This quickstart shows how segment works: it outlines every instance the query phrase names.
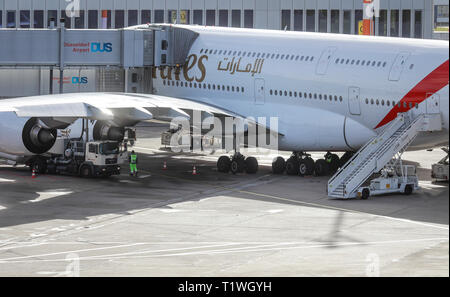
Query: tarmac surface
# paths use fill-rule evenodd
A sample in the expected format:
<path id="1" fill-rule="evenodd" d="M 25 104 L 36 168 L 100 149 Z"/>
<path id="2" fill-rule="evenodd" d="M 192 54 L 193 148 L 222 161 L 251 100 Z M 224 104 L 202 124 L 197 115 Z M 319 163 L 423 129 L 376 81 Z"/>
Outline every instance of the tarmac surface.
<path id="1" fill-rule="evenodd" d="M 70 177 L 44 175 L 32 180 L 29 170 L 24 167 L 14 167 L 0 163 L 0 276 L 269 276 L 449 276 L 449 200 L 448 183 L 433 183 L 430 177 L 430 166 L 444 156 L 440 150 L 405 153 L 405 160 L 417 162 L 422 189 L 410 196 L 396 195 L 374 197 L 368 200 L 329 200 L 326 194 L 327 178 L 272 175 L 270 165 L 274 154 L 264 154 L 256 156 L 262 165 L 256 175 L 218 173 L 216 169 L 217 155 L 199 156 L 188 154 L 172 154 L 159 148 L 161 127 L 139 128 L 135 150 L 139 153 L 140 177 L 130 177 L 125 167 L 122 175 L 108 179 L 85 179 Z M 191 175 L 194 164 L 199 175 Z M 167 162 L 168 170 L 163 170 L 163 161 Z M 312 157 L 321 158 L 320 152 Z"/>

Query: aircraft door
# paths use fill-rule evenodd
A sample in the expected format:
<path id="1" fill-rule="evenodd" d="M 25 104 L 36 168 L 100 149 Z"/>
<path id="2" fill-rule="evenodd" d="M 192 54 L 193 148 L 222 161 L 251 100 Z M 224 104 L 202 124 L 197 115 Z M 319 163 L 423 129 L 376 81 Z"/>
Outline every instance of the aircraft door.
<path id="1" fill-rule="evenodd" d="M 255 95 L 255 104 L 260 105 L 266 104 L 265 103 L 265 80 L 263 79 L 258 78 L 256 79 L 255 80 L 255 91 L 254 89 Z"/>
<path id="2" fill-rule="evenodd" d="M 349 90 L 349 97 L 348 102 L 350 114 L 355 115 L 361 115 L 360 98 L 360 89 L 357 87 L 350 87 Z"/>
<path id="3" fill-rule="evenodd" d="M 392 81 L 399 81 L 402 73 L 406 65 L 406 63 L 411 53 L 407 52 L 401 52 L 397 57 L 391 69 L 389 76 L 389 80 Z"/>
<path id="4" fill-rule="evenodd" d="M 440 113 L 440 96 L 437 94 L 432 94 L 427 100 L 426 98 L 427 105 L 426 103 L 427 109 L 427 113 L 430 114 L 436 114 Z M 428 95 L 430 95 L 429 93 Z"/>
<path id="5" fill-rule="evenodd" d="M 325 50 L 324 50 L 319 61 L 318 62 L 316 70 L 316 74 L 321 75 L 325 75 L 327 72 L 331 59 L 333 55 L 336 50 L 336 47 L 329 47 Z"/>

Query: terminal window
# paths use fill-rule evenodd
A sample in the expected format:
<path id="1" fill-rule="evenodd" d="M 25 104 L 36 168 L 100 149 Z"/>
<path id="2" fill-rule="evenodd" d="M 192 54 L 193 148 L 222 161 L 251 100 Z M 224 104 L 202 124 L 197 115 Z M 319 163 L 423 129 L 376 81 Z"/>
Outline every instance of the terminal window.
<path id="1" fill-rule="evenodd" d="M 128 13 L 128 26 L 136 26 L 138 23 L 138 10 L 129 10 Z"/>
<path id="2" fill-rule="evenodd" d="M 416 10 L 415 13 L 414 37 L 417 38 L 423 38 L 423 34 L 422 15 L 422 10 Z"/>
<path id="3" fill-rule="evenodd" d="M 76 16 L 74 22 L 75 26 L 75 29 L 84 29 L 85 27 L 85 14 L 84 10 L 80 10 L 79 12 L 79 16 L 77 18 Z"/>
<path id="4" fill-rule="evenodd" d="M 179 21 L 180 24 L 190 24 L 190 10 L 180 10 Z"/>
<path id="5" fill-rule="evenodd" d="M 42 10 L 35 10 L 34 13 L 34 28 L 43 28 L 44 26 L 44 11 Z"/>
<path id="6" fill-rule="evenodd" d="M 379 30 L 378 35 L 381 36 L 387 36 L 387 10 L 380 10 L 380 15 L 379 19 L 378 32 Z"/>
<path id="7" fill-rule="evenodd" d="M 241 10 L 232 10 L 232 27 L 241 27 Z"/>
<path id="8" fill-rule="evenodd" d="M 228 10 L 219 10 L 219 26 L 226 27 L 228 27 Z"/>
<path id="9" fill-rule="evenodd" d="M 253 28 L 254 26 L 254 21 L 253 10 L 244 10 L 244 28 Z"/>
<path id="10" fill-rule="evenodd" d="M 315 27 L 316 19 L 315 21 L 316 11 L 314 10 L 307 10 L 306 15 L 306 31 L 311 32 L 316 32 Z"/>
<path id="11" fill-rule="evenodd" d="M 141 13 L 141 23 L 144 24 L 151 23 L 151 10 L 142 10 Z"/>
<path id="12" fill-rule="evenodd" d="M 319 10 L 319 32 L 326 33 L 327 31 L 327 23 L 328 11 L 326 10 Z"/>
<path id="13" fill-rule="evenodd" d="M 155 19 L 155 23 L 164 23 L 164 10 L 155 10 L 155 14 L 154 19 Z"/>
<path id="14" fill-rule="evenodd" d="M 362 32 L 360 32 L 360 28 L 359 26 L 363 19 L 363 10 L 355 10 L 355 31 L 354 31 L 356 35 L 362 34 Z"/>
<path id="15" fill-rule="evenodd" d="M 281 13 L 281 29 L 284 30 L 291 30 L 291 11 L 289 10 L 282 10 Z"/>
<path id="16" fill-rule="evenodd" d="M 115 13 L 115 28 L 123 28 L 124 26 L 124 10 L 116 10 Z"/>
<path id="17" fill-rule="evenodd" d="M 177 23 L 177 11 L 175 10 L 168 10 L 168 17 L 169 23 L 173 23 L 173 24 Z"/>
<path id="18" fill-rule="evenodd" d="M 30 15 L 30 11 L 28 10 L 21 10 L 20 13 L 20 28 L 30 28 L 31 26 Z"/>
<path id="19" fill-rule="evenodd" d="M 48 20 L 47 23 L 47 27 L 50 27 L 50 24 L 53 19 L 54 22 L 54 26 L 56 27 L 58 22 L 56 21 L 58 20 L 57 15 L 57 11 L 55 10 L 48 10 L 47 15 L 48 16 L 47 19 Z"/>
<path id="20" fill-rule="evenodd" d="M 88 13 L 88 29 L 97 29 L 98 27 L 98 11 L 96 10 L 89 10 Z"/>
<path id="21" fill-rule="evenodd" d="M 411 10 L 403 10 L 402 13 L 402 37 L 408 38 L 411 37 Z"/>
<path id="22" fill-rule="evenodd" d="M 65 20 L 65 26 L 66 28 L 70 28 L 72 27 L 71 24 L 71 18 L 67 16 L 66 10 L 61 10 L 61 18 Z"/>
<path id="23" fill-rule="evenodd" d="M 331 10 L 331 33 L 338 33 L 341 31 L 339 30 L 340 24 L 340 11 L 338 10 Z"/>
<path id="24" fill-rule="evenodd" d="M 193 23 L 197 25 L 203 25 L 203 10 L 194 10 L 193 13 Z"/>
<path id="25" fill-rule="evenodd" d="M 7 28 L 16 28 L 16 11 L 7 11 Z"/>
<path id="26" fill-rule="evenodd" d="M 399 10 L 391 10 L 391 23 L 390 36 L 395 37 L 399 37 Z"/>
<path id="27" fill-rule="evenodd" d="M 344 15 L 343 26 L 343 33 L 346 34 L 351 34 L 351 11 L 349 10 L 345 10 L 343 14 Z"/>
<path id="28" fill-rule="evenodd" d="M 294 10 L 294 30 L 297 31 L 303 31 L 303 10 Z"/>
<path id="29" fill-rule="evenodd" d="M 216 12 L 215 10 L 207 10 L 206 13 L 206 25 L 209 26 L 215 26 L 215 22 Z"/>

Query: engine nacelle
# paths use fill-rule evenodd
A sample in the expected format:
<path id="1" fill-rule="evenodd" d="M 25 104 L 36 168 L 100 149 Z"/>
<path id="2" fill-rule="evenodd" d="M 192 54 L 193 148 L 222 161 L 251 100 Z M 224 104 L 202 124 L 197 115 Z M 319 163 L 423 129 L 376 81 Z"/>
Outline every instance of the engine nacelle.
<path id="1" fill-rule="evenodd" d="M 48 128 L 36 118 L 18 118 L 15 113 L 9 112 L 2 112 L 0 115 L 0 151 L 9 154 L 19 156 L 27 156 L 43 154 L 47 152 L 52 148 L 56 141 L 57 135 L 57 130 Z"/>
<path id="2" fill-rule="evenodd" d="M 95 141 L 123 141 L 125 136 L 125 128 L 121 127 L 114 127 L 109 124 L 101 121 L 97 121 L 95 125 L 93 131 L 93 137 Z"/>

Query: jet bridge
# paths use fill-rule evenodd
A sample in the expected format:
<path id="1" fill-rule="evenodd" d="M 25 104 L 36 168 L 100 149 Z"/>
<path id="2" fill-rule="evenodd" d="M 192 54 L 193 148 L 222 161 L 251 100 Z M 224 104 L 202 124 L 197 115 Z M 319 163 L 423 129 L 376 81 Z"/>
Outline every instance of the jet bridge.
<path id="1" fill-rule="evenodd" d="M 65 29 L 63 21 L 60 28 L 52 29 L 0 29 L 0 68 L 5 67 L 31 68 L 38 67 L 53 67 L 62 70 L 67 67 L 111 67 L 130 68 L 172 66 L 178 67 L 183 66 L 192 45 L 199 34 L 188 29 L 176 27 L 169 25 L 143 25 L 117 30 L 87 30 Z"/>

